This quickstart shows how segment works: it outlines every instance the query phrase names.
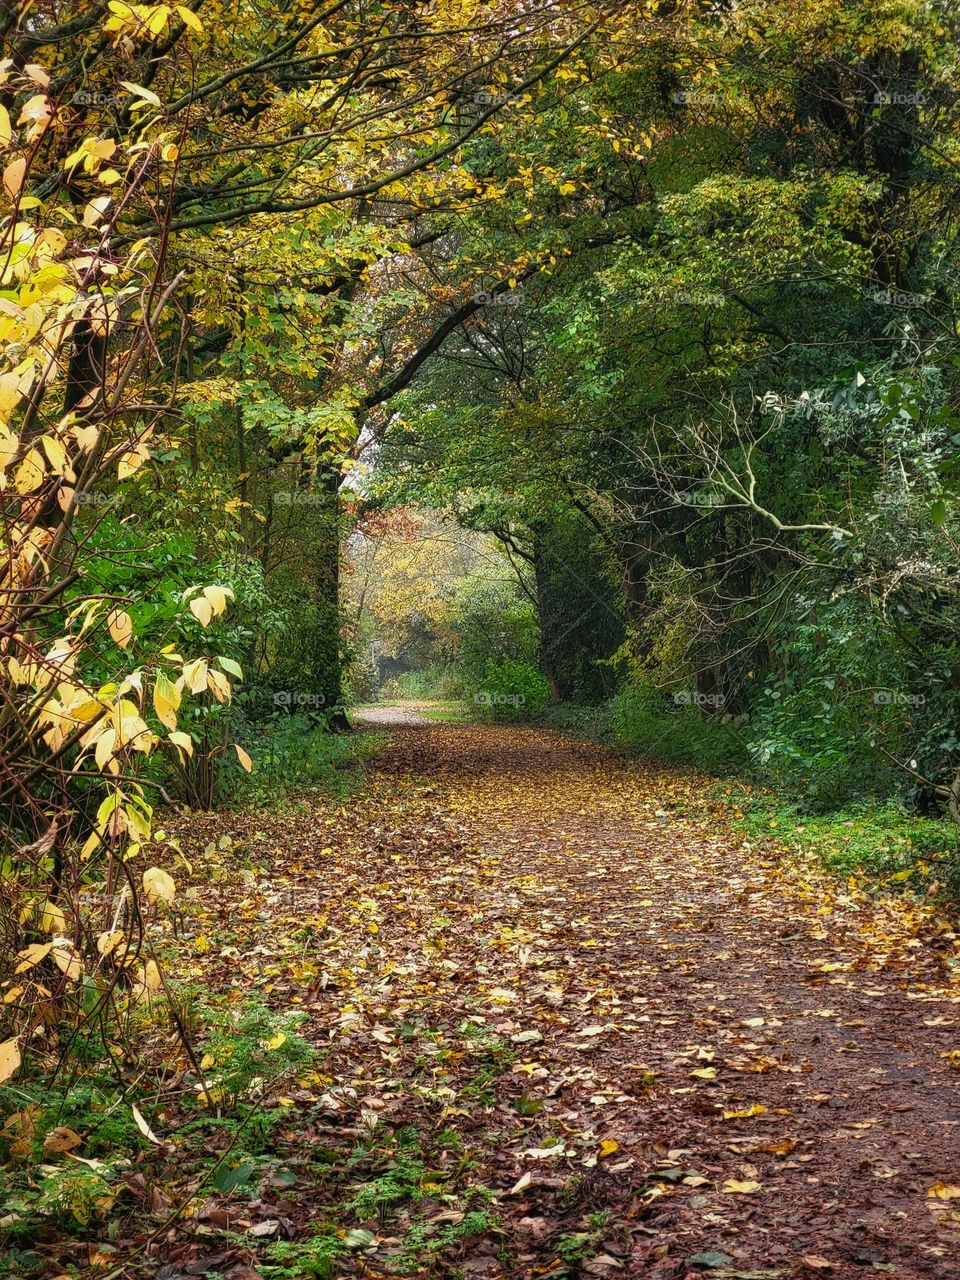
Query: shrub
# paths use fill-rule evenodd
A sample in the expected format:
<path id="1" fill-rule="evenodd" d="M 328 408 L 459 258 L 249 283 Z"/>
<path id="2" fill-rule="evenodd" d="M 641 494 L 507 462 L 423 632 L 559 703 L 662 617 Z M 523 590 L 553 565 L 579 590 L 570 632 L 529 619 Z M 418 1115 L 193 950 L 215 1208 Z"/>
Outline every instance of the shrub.
<path id="1" fill-rule="evenodd" d="M 472 693 L 471 705 L 481 717 L 497 721 L 509 721 L 522 719 L 536 714 L 546 707 L 550 698 L 550 688 L 546 677 L 530 662 L 520 659 L 505 658 L 499 661 L 488 660 L 484 670 L 482 685 Z"/>
<path id="2" fill-rule="evenodd" d="M 254 769 L 245 773 L 231 752 L 220 756 L 216 762 L 217 774 L 216 796 L 219 802 L 234 805 L 274 801 L 291 792 L 315 786 L 335 795 L 350 790 L 354 776 L 353 767 L 364 757 L 376 740 L 373 734 L 338 734 L 328 731 L 324 712 L 301 714 L 275 713 L 267 723 L 234 731 L 249 744 Z"/>
<path id="3" fill-rule="evenodd" d="M 695 705 L 688 703 L 674 703 L 664 694 L 647 686 L 627 686 L 608 704 L 613 739 L 622 746 L 639 751 L 661 761 L 694 765 L 707 772 L 724 773 L 737 769 L 746 760 L 742 731 L 716 716 L 707 716 Z"/>

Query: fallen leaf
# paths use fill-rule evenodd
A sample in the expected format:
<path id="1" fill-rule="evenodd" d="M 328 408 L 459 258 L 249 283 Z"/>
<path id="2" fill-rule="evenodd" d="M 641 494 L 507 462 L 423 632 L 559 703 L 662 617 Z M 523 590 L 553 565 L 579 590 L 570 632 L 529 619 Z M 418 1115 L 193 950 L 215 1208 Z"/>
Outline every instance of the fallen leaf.
<path id="1" fill-rule="evenodd" d="M 931 1197 L 945 1200 L 957 1198 L 960 1198 L 960 1185 L 950 1184 L 946 1184 L 941 1181 L 936 1181 L 928 1190 L 927 1195 Z"/>

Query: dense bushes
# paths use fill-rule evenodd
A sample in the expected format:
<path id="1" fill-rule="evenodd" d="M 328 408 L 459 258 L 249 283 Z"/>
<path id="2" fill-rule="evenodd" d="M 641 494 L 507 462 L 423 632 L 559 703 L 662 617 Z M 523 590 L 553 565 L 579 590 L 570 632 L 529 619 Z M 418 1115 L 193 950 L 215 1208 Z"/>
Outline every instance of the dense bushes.
<path id="1" fill-rule="evenodd" d="M 474 689 L 470 698 L 471 706 L 480 717 L 496 721 L 518 720 L 537 714 L 549 703 L 550 689 L 548 681 L 533 663 L 520 659 L 504 658 L 499 661 L 490 660 L 486 662 L 480 687 Z"/>
<path id="2" fill-rule="evenodd" d="M 705 717 L 693 702 L 681 696 L 676 700 L 649 687 L 626 686 L 610 702 L 610 726 L 613 739 L 622 745 L 667 762 L 692 764 L 708 772 L 723 773 L 742 767 L 746 754 L 742 732 L 717 716 Z"/>

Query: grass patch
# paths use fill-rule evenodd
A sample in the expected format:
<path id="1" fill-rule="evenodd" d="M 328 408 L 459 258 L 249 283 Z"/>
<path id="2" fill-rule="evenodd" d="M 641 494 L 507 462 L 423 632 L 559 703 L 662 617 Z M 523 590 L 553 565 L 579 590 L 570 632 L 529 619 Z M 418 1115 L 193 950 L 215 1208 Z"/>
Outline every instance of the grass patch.
<path id="1" fill-rule="evenodd" d="M 901 884 L 925 895 L 960 901 L 960 826 L 948 820 L 910 812 L 895 802 L 862 802 L 825 814 L 811 815 L 765 791 L 738 784 L 717 789 L 716 795 L 727 805 L 737 828 L 752 841 L 775 840 L 791 849 L 816 855 L 827 868 L 842 873 L 862 872 L 878 882 Z"/>
<path id="2" fill-rule="evenodd" d="M 418 708 L 419 714 L 425 719 L 438 722 L 461 723 L 468 723 L 475 719 L 466 705 L 458 702 L 441 702 Z"/>

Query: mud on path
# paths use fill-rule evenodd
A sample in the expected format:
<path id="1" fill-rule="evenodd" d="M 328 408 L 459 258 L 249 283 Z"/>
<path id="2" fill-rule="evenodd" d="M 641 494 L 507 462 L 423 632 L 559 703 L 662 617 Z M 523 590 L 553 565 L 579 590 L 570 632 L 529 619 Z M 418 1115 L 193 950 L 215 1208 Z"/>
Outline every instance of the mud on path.
<path id="1" fill-rule="evenodd" d="M 320 1147 L 329 1172 L 313 1178 L 311 1192 L 266 1205 L 300 1225 L 333 1217 L 353 1189 L 354 1217 L 342 1225 L 370 1232 L 364 1248 L 337 1260 L 335 1274 L 454 1277 L 625 1276 L 667 1280 L 695 1276 L 960 1278 L 960 1076 L 949 1055 L 960 1046 L 958 940 L 930 908 L 903 898 L 878 897 L 772 852 L 750 850 L 709 809 L 705 784 L 695 776 L 618 760 L 601 747 L 530 729 L 394 722 L 363 791 L 334 813 L 319 804 L 301 808 L 252 838 L 273 867 L 248 918 L 234 908 L 233 922 L 261 958 L 249 969 L 273 1002 L 293 1001 L 309 1013 L 308 1034 L 323 1050 L 324 1095 L 292 1095 L 302 1108 L 285 1129 L 286 1154 L 308 1164 Z M 412 1142 L 426 1170 L 410 1202 L 394 1198 L 363 1219 L 355 1189 L 405 1159 Z M 303 920 L 315 921 L 316 940 L 292 962 L 283 937 Z"/>

